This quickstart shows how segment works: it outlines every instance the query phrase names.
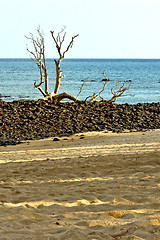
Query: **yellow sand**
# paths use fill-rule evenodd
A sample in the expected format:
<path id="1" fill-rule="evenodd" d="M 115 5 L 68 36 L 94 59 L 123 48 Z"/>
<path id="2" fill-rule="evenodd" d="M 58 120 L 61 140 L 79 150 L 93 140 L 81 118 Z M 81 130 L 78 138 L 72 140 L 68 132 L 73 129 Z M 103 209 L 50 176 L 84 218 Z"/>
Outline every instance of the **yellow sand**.
<path id="1" fill-rule="evenodd" d="M 143 239 L 160 240 L 160 130 L 146 132 L 114 134 L 112 133 L 98 132 L 74 135 L 65 140 L 61 137 L 60 141 L 55 142 L 50 139 L 35 141 L 29 141 L 19 145 L 14 146 L 0 147 L 0 240 L 7 239 L 21 240 L 28 239 L 44 240 L 63 239 L 74 240 L 97 239 L 132 239 L 139 240 Z"/>

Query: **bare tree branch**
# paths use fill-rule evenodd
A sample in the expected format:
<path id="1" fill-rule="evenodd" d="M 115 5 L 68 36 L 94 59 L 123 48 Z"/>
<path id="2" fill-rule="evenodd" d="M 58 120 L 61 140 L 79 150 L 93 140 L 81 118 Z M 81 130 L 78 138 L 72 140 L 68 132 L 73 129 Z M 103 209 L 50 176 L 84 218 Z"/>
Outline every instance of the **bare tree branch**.
<path id="1" fill-rule="evenodd" d="M 63 53 L 63 57 L 64 59 L 64 55 L 67 53 L 65 52 L 68 52 L 71 47 L 72 49 L 74 39 L 80 35 L 78 34 L 74 36 L 73 35 L 72 39 L 69 44 L 67 48 Z"/>
<path id="2" fill-rule="evenodd" d="M 112 81 L 108 78 L 107 77 L 104 71 L 101 73 L 104 75 L 105 79 L 102 80 L 104 81 Z"/>
<path id="3" fill-rule="evenodd" d="M 100 94 L 98 94 L 102 101 L 105 99 L 101 96 L 101 94 L 105 89 L 105 87 L 107 83 L 107 80 L 104 84 L 102 90 L 98 93 Z"/>
<path id="4" fill-rule="evenodd" d="M 40 71 L 40 83 L 38 84 L 34 83 L 34 87 L 40 90 L 40 92 L 44 95 L 45 93 L 45 96 L 48 95 L 48 76 L 46 64 L 45 57 L 45 53 L 44 38 L 40 28 L 39 26 L 37 29 L 38 36 L 34 37 L 35 36 L 31 33 L 30 32 L 30 37 L 24 36 L 29 40 L 30 40 L 33 46 L 34 50 L 34 51 L 29 50 L 28 46 L 27 48 L 27 51 L 30 53 L 31 57 L 31 58 L 37 65 Z M 39 87 L 44 83 L 43 79 L 43 75 L 45 79 L 45 92 Z"/>
<path id="5" fill-rule="evenodd" d="M 88 101 L 86 100 L 90 98 L 90 102 L 93 102 L 98 95 L 95 93 L 94 94 L 87 97 L 84 101 Z"/>
<path id="6" fill-rule="evenodd" d="M 117 98 L 117 97 L 121 97 L 124 93 L 124 92 L 130 88 L 132 82 L 130 79 L 129 81 L 125 81 L 121 84 L 123 85 L 121 87 L 118 81 L 115 86 L 111 89 L 111 91 L 113 95 L 113 97 L 108 101 L 115 102 Z M 118 89 L 119 88 L 116 92 L 115 90 L 118 85 Z"/>
<path id="7" fill-rule="evenodd" d="M 84 80 L 81 86 L 79 93 L 78 93 L 76 98 L 78 99 L 78 98 L 81 93 L 87 79 L 85 80 Z"/>
<path id="8" fill-rule="evenodd" d="M 67 48 L 62 54 L 62 45 L 64 41 L 66 36 L 66 32 L 64 32 L 66 27 L 64 27 L 57 35 L 56 37 L 54 31 L 50 31 L 52 37 L 56 45 L 57 50 L 59 55 L 59 59 L 57 60 L 53 60 L 55 61 L 56 69 L 56 82 L 54 92 L 56 94 L 58 94 L 59 89 L 60 85 L 61 78 L 65 77 L 63 76 L 65 75 L 61 75 L 62 73 L 61 67 L 60 66 L 61 62 L 64 58 L 65 55 L 73 45 L 73 42 L 76 36 L 77 38 L 78 34 L 73 37 L 72 38 L 72 39 L 67 47 Z"/>
<path id="9" fill-rule="evenodd" d="M 105 79 L 102 80 L 105 81 L 105 82 L 102 89 L 99 93 L 100 94 L 98 94 L 101 99 L 101 101 L 104 101 L 104 99 L 101 95 L 101 94 L 105 89 L 105 87 L 107 83 L 108 82 L 112 80 L 108 79 L 104 71 L 101 73 L 104 75 Z"/>

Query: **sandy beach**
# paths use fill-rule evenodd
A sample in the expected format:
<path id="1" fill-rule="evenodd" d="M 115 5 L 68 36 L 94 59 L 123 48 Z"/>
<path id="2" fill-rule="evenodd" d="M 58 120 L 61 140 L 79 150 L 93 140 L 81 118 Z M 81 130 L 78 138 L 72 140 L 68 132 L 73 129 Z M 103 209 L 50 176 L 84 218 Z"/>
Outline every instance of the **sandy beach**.
<path id="1" fill-rule="evenodd" d="M 152 130 L 154 131 L 139 132 L 113 133 L 105 131 L 103 132 L 90 132 L 82 134 L 76 134 L 69 137 L 64 137 L 58 138 L 56 142 L 51 138 L 40 140 L 25 141 L 21 144 L 13 146 L 0 146 L 0 240 L 19 240 L 24 239 L 43 240 L 66 239 L 71 240 L 128 239 L 141 240 L 145 239 L 150 240 L 160 240 L 160 130 Z"/>

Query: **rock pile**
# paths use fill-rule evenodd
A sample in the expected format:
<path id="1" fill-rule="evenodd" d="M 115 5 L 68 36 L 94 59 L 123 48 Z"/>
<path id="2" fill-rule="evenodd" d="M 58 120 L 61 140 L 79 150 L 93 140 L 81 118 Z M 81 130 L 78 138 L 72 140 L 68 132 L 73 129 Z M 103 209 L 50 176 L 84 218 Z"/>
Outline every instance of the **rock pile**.
<path id="1" fill-rule="evenodd" d="M 96 131 L 107 130 L 115 132 L 121 132 L 125 130 L 136 131 L 140 131 L 160 128 L 160 103 L 140 103 L 135 105 L 123 104 L 118 104 L 100 103 L 96 102 L 92 103 L 88 102 L 73 103 L 69 102 L 56 105 L 41 100 L 35 101 L 23 101 L 5 102 L 0 99 L 0 145 L 15 144 L 23 140 L 39 139 L 49 137 L 67 136 L 76 133 L 91 131 Z"/>

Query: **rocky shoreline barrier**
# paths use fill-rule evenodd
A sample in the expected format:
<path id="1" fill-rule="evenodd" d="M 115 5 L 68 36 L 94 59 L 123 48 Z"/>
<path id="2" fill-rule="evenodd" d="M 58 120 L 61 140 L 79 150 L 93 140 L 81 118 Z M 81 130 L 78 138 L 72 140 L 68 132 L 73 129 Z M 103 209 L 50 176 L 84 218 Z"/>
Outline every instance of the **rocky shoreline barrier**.
<path id="1" fill-rule="evenodd" d="M 23 101 L 5 102 L 0 99 L 0 145 L 17 144 L 24 140 L 40 139 L 50 137 L 68 136 L 77 133 L 91 131 L 101 131 L 103 130 L 115 132 L 122 132 L 126 130 L 133 131 L 144 131 L 152 129 L 160 129 L 160 102 L 156 103 L 139 103 L 135 105 L 123 104 L 111 104 L 103 102 L 102 103 L 96 102 L 92 103 L 88 102 L 82 102 L 78 103 L 72 102 L 61 103 L 57 105 L 54 105 L 48 102 L 42 100 L 34 101 Z"/>

